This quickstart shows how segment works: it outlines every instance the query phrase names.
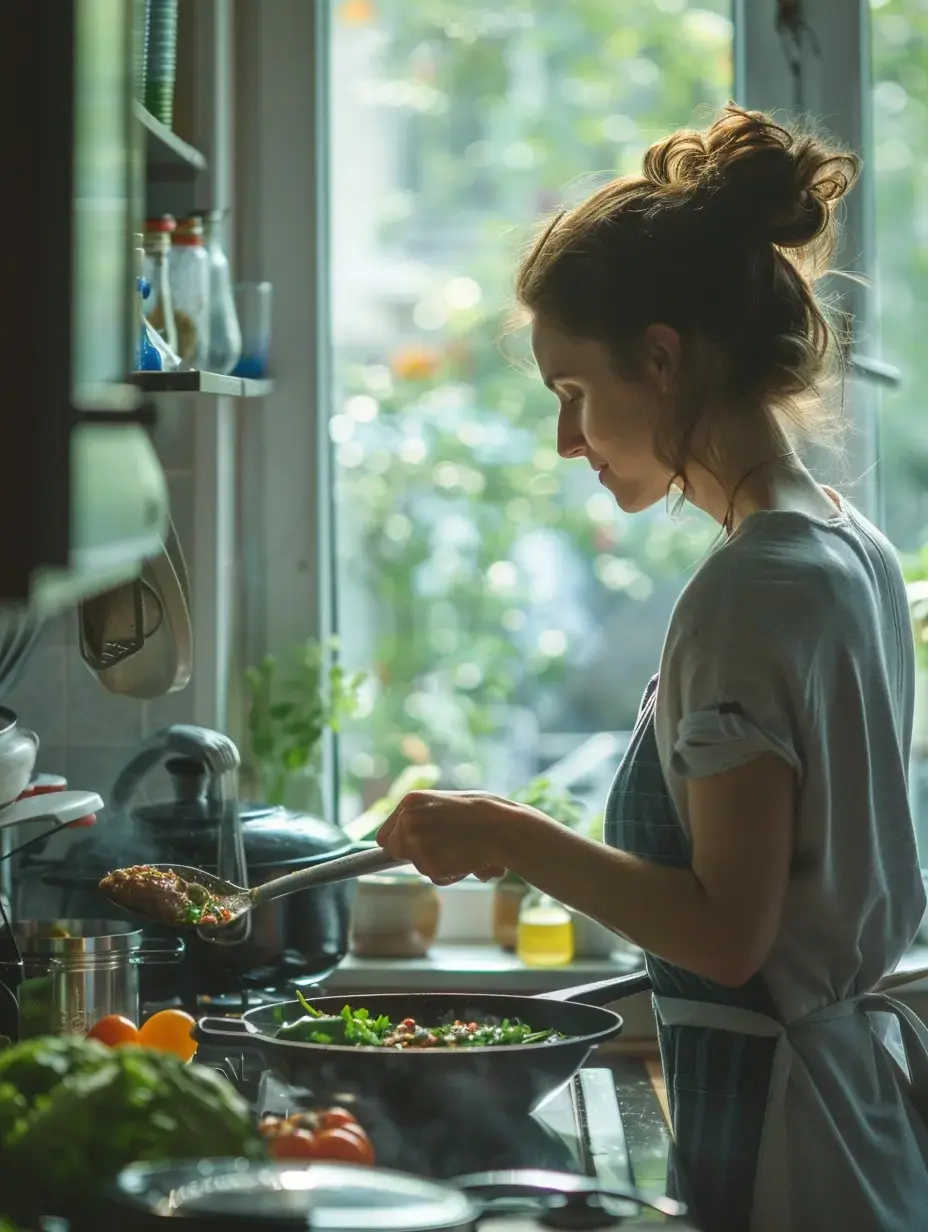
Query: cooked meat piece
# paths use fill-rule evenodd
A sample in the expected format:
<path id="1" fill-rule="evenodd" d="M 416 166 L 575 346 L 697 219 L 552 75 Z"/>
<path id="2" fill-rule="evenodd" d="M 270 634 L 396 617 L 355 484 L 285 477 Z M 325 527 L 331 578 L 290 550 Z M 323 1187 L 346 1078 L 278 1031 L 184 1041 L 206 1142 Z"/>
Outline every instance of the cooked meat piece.
<path id="1" fill-rule="evenodd" d="M 100 889 L 120 905 L 127 909 L 169 925 L 183 924 L 187 918 L 189 895 L 188 883 L 171 870 L 165 871 L 142 865 L 115 870 L 101 880 Z"/>

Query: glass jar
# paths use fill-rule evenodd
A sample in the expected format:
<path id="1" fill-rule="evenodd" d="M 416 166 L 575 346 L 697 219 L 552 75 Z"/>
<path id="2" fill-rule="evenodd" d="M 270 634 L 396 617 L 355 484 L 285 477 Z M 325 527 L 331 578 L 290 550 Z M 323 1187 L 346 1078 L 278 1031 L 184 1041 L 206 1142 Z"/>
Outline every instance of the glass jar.
<path id="1" fill-rule="evenodd" d="M 173 233 L 170 263 L 170 280 L 178 345 L 177 350 L 183 364 L 193 368 L 206 369 L 209 353 L 210 311 L 210 264 L 204 241 L 202 221 L 195 217 L 180 222 Z"/>
<path id="2" fill-rule="evenodd" d="M 572 917 L 568 910 L 549 896 L 536 890 L 531 890 L 525 895 L 520 909 L 517 929 L 516 952 L 519 959 L 528 966 L 543 967 L 555 967 L 569 964 L 574 956 L 574 941 Z"/>
<path id="3" fill-rule="evenodd" d="M 228 260 L 223 247 L 224 211 L 212 211 L 203 216 L 210 273 L 210 339 L 207 365 L 210 371 L 225 374 L 231 373 L 239 361 L 242 349 L 242 336 L 235 304 Z"/>
<path id="4" fill-rule="evenodd" d="M 178 341 L 169 273 L 170 269 L 171 237 L 177 225 L 172 216 L 166 215 L 159 218 L 146 220 L 144 238 L 145 259 L 144 264 L 144 276 L 150 287 L 150 294 L 145 303 L 145 313 L 150 323 L 158 332 L 173 352 L 177 353 Z"/>

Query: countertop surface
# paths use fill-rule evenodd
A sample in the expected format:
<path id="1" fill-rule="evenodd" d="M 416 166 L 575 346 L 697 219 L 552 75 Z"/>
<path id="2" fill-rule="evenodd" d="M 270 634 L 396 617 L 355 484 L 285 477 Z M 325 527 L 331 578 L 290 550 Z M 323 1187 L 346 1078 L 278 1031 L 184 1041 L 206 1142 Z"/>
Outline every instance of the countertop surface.
<path id="1" fill-rule="evenodd" d="M 563 967 L 541 968 L 527 966 L 514 955 L 491 944 L 449 944 L 435 944 L 426 957 L 414 959 L 381 958 L 377 959 L 358 958 L 350 954 L 324 981 L 326 989 L 333 992 L 450 991 L 478 991 L 528 994 L 589 983 L 638 970 L 643 964 L 640 957 L 617 952 L 611 957 L 576 960 Z"/>

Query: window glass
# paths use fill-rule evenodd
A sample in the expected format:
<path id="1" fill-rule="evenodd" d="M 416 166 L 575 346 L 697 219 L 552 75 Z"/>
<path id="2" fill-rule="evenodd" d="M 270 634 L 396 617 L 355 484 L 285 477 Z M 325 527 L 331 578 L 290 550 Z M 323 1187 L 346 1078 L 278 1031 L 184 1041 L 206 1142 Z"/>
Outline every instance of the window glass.
<path id="1" fill-rule="evenodd" d="M 373 673 L 366 711 L 342 741 L 342 814 L 350 818 L 410 764 L 435 764 L 444 786 L 512 791 L 598 733 L 620 733 L 632 727 L 641 693 L 657 663 L 671 605 L 716 531 L 691 510 L 624 517 L 587 467 L 558 459 L 555 449 L 556 400 L 528 367 L 524 335 L 503 335 L 516 259 L 538 218 L 616 175 L 637 170 L 646 145 L 683 123 L 705 123 L 732 93 L 732 25 L 729 0 L 504 0 L 487 6 L 468 0 L 343 0 L 333 3 L 331 125 L 333 307 L 336 383 L 330 426 L 335 461 L 338 616 L 345 663 Z M 586 745 L 610 775 L 617 761 L 615 739 Z"/>
<path id="2" fill-rule="evenodd" d="M 907 553 L 919 551 L 928 541 L 928 417 L 925 413 L 923 392 L 928 381 L 928 348 L 926 342 L 928 291 L 928 9 L 923 0 L 871 0 L 872 16 L 874 138 L 877 244 L 877 292 L 882 358 L 902 370 L 902 387 L 883 397 L 880 440 L 882 471 L 881 495 L 885 529 L 897 547 Z"/>
<path id="3" fill-rule="evenodd" d="M 911 792 L 923 867 L 928 866 L 928 419 L 923 405 L 928 376 L 928 136 L 928 9 L 923 0 L 871 0 L 873 72 L 873 151 L 876 191 L 877 289 L 881 357 L 901 371 L 899 390 L 883 394 L 880 421 L 880 490 L 884 529 L 902 555 L 915 607 L 917 668 Z"/>

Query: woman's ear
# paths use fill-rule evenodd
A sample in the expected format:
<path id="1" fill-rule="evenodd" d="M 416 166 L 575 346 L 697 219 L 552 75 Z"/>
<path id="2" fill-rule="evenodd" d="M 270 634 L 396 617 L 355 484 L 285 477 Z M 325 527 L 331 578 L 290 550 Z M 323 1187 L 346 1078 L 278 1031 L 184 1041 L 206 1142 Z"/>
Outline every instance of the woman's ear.
<path id="1" fill-rule="evenodd" d="M 680 337 L 676 330 L 659 322 L 648 327 L 643 338 L 643 353 L 647 372 L 658 387 L 660 393 L 666 396 L 673 388 L 676 382 L 680 367 L 682 355 L 682 346 Z"/>

